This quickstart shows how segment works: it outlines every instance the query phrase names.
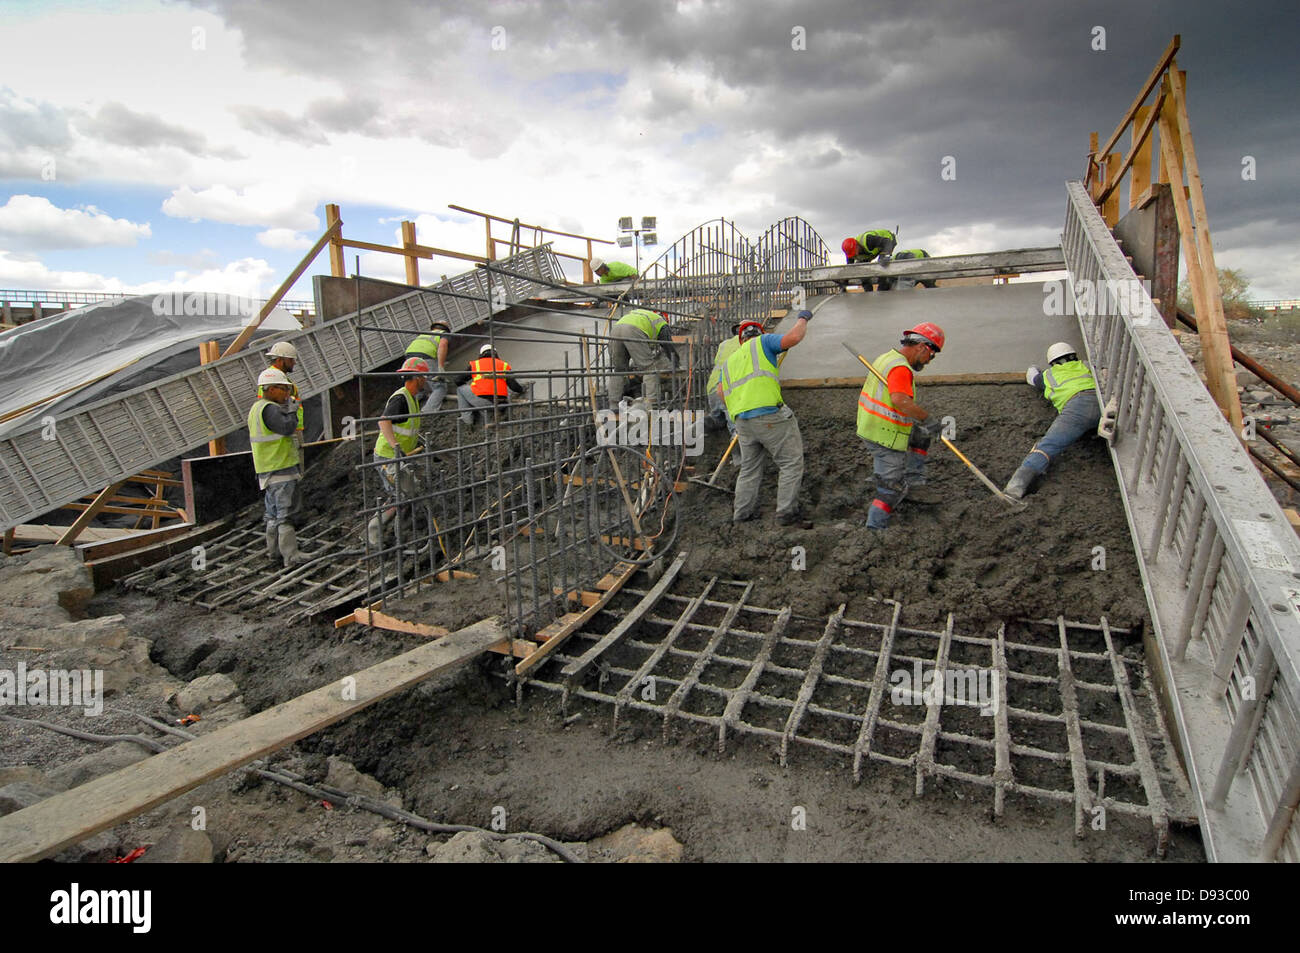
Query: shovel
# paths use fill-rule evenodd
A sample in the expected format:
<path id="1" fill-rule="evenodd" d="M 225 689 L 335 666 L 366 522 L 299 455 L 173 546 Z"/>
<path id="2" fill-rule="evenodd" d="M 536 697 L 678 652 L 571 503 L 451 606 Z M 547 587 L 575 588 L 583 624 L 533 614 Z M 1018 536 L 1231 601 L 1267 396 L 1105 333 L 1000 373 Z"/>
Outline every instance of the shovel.
<path id="1" fill-rule="evenodd" d="M 961 452 L 955 446 L 948 438 L 940 436 L 942 441 L 974 474 L 994 495 L 1009 505 L 1019 509 L 1023 509 L 1028 505 L 1007 495 Z M 866 359 L 849 347 L 848 343 L 840 342 L 852 354 L 888 389 L 888 383 Z"/>

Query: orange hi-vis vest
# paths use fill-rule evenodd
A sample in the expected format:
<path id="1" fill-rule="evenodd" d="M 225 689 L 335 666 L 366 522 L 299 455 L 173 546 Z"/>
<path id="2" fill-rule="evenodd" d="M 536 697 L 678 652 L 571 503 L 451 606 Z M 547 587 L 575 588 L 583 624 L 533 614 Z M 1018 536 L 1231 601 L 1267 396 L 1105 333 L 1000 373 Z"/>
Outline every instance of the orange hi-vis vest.
<path id="1" fill-rule="evenodd" d="M 485 397 L 497 396 L 502 397 L 508 396 L 509 390 L 506 378 L 497 376 L 497 371 L 511 371 L 510 365 L 500 359 L 487 357 L 478 359 L 469 363 L 472 374 L 470 384 L 471 392 L 478 396 Z"/>

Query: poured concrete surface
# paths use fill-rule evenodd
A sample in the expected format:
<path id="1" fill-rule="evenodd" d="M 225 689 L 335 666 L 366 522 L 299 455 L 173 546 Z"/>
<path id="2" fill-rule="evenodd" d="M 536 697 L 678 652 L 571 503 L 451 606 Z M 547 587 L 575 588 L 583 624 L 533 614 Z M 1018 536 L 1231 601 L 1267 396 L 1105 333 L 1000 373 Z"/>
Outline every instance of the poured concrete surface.
<path id="1" fill-rule="evenodd" d="M 843 377 L 860 377 L 865 373 L 860 363 L 841 346 L 843 340 L 869 360 L 897 344 L 902 331 L 926 320 L 936 323 L 947 333 L 944 351 L 927 367 L 930 374 L 1022 372 L 1030 365 L 1044 366 L 1046 349 L 1055 341 L 1068 341 L 1083 349 L 1077 319 L 1072 315 L 1049 316 L 1044 314 L 1045 283 L 1029 283 L 845 294 L 835 296 L 817 312 L 804 341 L 790 352 L 782 366 L 783 379 Z M 794 325 L 790 315 L 776 329 L 782 333 Z"/>

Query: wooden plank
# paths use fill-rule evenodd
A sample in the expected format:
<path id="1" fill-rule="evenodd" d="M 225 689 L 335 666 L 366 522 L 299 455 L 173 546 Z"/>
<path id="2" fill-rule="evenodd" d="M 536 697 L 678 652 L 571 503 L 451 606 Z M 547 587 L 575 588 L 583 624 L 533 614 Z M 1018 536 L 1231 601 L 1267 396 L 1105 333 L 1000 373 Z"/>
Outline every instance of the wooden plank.
<path id="1" fill-rule="evenodd" d="M 1300 534 L 1300 512 L 1293 508 L 1285 508 L 1283 511 L 1290 525 Z"/>
<path id="2" fill-rule="evenodd" d="M 419 256 L 414 251 L 416 244 L 416 230 L 414 221 L 401 221 L 401 233 L 404 255 L 406 284 L 414 286 L 420 286 L 419 271 Z"/>
<path id="3" fill-rule="evenodd" d="M 101 491 L 92 502 L 86 506 L 82 513 L 56 542 L 56 545 L 70 545 L 98 513 L 105 508 L 109 500 L 125 482 L 125 480 L 112 484 Z"/>
<path id="4" fill-rule="evenodd" d="M 38 861 L 169 800 L 204 783 L 318 731 L 426 679 L 472 659 L 506 636 L 500 621 L 491 618 L 414 649 L 253 716 L 55 796 L 0 819 L 0 863 Z"/>
<path id="5" fill-rule="evenodd" d="M 100 542 L 80 543 L 76 547 L 86 562 L 104 559 L 171 539 L 195 529 L 192 523 L 186 522 L 156 529 L 138 530 L 124 530 L 118 535 Z"/>
<path id="6" fill-rule="evenodd" d="M 1132 166 L 1134 173 L 1130 186 L 1130 208 L 1136 207 L 1138 198 L 1149 186 L 1150 162 L 1150 138 L 1165 97 L 1163 88 L 1154 105 L 1139 110 L 1139 119 L 1134 128 L 1134 143 L 1129 153 L 1112 173 L 1108 167 L 1106 184 L 1098 199 L 1101 204 L 1113 199 L 1118 207 L 1118 189 L 1124 175 Z M 1145 151 L 1145 168 L 1139 173 L 1138 158 Z"/>
<path id="7" fill-rule="evenodd" d="M 603 599 L 580 613 L 569 613 L 542 631 L 547 635 L 544 641 L 540 632 L 536 640 L 543 643 L 538 650 L 516 665 L 515 669 L 516 675 L 521 675 L 542 662 L 551 653 L 567 640 L 571 635 L 610 601 L 639 568 L 636 564 L 619 562 L 611 572 L 619 580 L 607 590 Z"/>
<path id="8" fill-rule="evenodd" d="M 599 656 L 622 640 L 630 631 L 655 605 L 675 580 L 686 560 L 689 551 L 682 551 L 656 583 L 629 612 L 624 615 L 617 625 L 579 658 L 566 665 L 562 673 L 567 683 L 572 684 L 582 677 Z"/>
<path id="9" fill-rule="evenodd" d="M 167 539 L 110 556 L 86 562 L 86 567 L 90 570 L 97 590 L 101 590 L 123 576 L 229 531 L 233 524 L 233 518 L 230 517 L 186 531 Z M 163 532 L 184 527 L 166 527 Z"/>
<path id="10" fill-rule="evenodd" d="M 327 204 L 325 208 L 327 229 L 332 236 L 329 245 L 329 258 L 332 277 L 346 278 L 346 267 L 343 253 L 340 208 L 338 204 Z"/>
<path id="11" fill-rule="evenodd" d="M 368 624 L 376 628 L 435 639 L 444 638 L 452 633 L 444 627 L 406 621 L 371 608 L 361 608 L 354 611 L 352 620 L 360 624 Z M 537 649 L 537 643 L 525 640 L 505 639 L 488 647 L 487 650 L 499 654 L 512 654 L 521 659 Z M 337 628 L 342 620 L 337 620 L 335 624 Z"/>
<path id="12" fill-rule="evenodd" d="M 1119 202 L 1120 192 L 1118 187 L 1121 179 L 1118 171 L 1122 163 L 1122 157 L 1115 153 L 1110 153 L 1105 156 L 1106 182 L 1106 188 L 1102 191 L 1107 197 L 1100 203 L 1101 213 L 1108 227 L 1113 229 L 1118 223 L 1119 215 Z"/>
<path id="13" fill-rule="evenodd" d="M 225 357 L 242 350 L 258 329 L 267 316 L 304 272 L 327 243 L 331 242 L 342 226 L 342 222 L 336 218 L 302 259 L 290 274 L 265 303 L 260 310 L 256 320 L 245 326 L 241 332 L 221 356 Z M 337 206 L 327 206 L 327 210 L 332 207 L 337 215 Z M 334 249 L 331 245 L 331 261 L 333 261 Z M 341 264 L 342 254 L 340 249 L 339 258 Z"/>
<path id="14" fill-rule="evenodd" d="M 1194 217 L 1198 255 L 1206 307 L 1197 311 L 1204 368 L 1216 401 L 1230 421 L 1235 433 L 1240 434 L 1243 423 L 1222 299 L 1198 163 L 1195 152 L 1186 105 L 1183 75 L 1173 65 L 1165 83 L 1171 88 L 1183 158 L 1186 165 L 1191 204 Z"/>
<path id="15" fill-rule="evenodd" d="M 214 340 L 200 342 L 199 347 L 200 365 L 206 365 L 220 359 L 220 346 L 218 341 Z M 208 442 L 209 456 L 218 456 L 226 453 L 226 442 L 224 437 L 218 437 Z"/>
<path id="16" fill-rule="evenodd" d="M 1108 154 L 1132 121 L 1137 111 L 1160 80 L 1166 69 L 1170 67 L 1180 46 L 1181 39 L 1180 34 L 1175 34 L 1121 121 L 1104 145 L 1099 148 L 1093 148 L 1092 152 L 1093 156 L 1103 156 Z"/>

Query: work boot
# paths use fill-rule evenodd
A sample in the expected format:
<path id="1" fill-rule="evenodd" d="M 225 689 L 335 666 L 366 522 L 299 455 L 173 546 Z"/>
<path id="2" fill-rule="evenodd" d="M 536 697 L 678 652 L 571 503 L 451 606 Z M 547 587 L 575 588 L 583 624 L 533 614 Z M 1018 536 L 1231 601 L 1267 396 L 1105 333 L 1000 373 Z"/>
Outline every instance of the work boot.
<path id="1" fill-rule="evenodd" d="M 371 549 L 377 549 L 381 548 L 383 540 L 383 523 L 381 515 L 377 514 L 368 521 L 366 532 L 366 539 L 368 544 Z"/>
<path id="2" fill-rule="evenodd" d="M 278 539 L 278 528 L 273 524 L 268 524 L 265 531 L 266 558 L 274 563 L 279 560 Z"/>
<path id="3" fill-rule="evenodd" d="M 279 528 L 278 537 L 279 550 L 283 559 L 285 568 L 290 568 L 310 561 L 311 557 L 299 551 L 295 528 L 288 524 L 282 524 Z"/>
<path id="4" fill-rule="evenodd" d="M 1003 490 L 1004 494 L 1016 500 L 1021 500 L 1029 491 L 1033 483 L 1039 474 L 1025 465 L 1021 465 Z"/>
<path id="5" fill-rule="evenodd" d="M 813 522 L 804 516 L 800 509 L 796 509 L 785 514 L 781 514 L 777 516 L 777 521 L 779 525 L 807 530 L 813 528 Z"/>

